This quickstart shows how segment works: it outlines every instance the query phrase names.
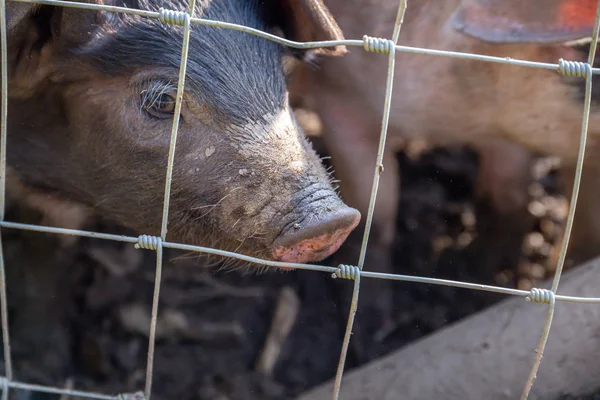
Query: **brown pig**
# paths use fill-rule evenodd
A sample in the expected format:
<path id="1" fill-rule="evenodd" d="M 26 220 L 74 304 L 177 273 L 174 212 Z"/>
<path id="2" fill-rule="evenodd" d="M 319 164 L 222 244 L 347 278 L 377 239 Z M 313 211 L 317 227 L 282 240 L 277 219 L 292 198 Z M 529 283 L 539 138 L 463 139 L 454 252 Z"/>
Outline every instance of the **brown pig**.
<path id="1" fill-rule="evenodd" d="M 397 52 L 388 137 L 365 270 L 390 271 L 389 254 L 394 240 L 399 191 L 398 165 L 393 153 L 398 139 L 421 138 L 438 145 L 460 143 L 473 146 L 481 151 L 481 175 L 479 179 L 479 193 L 489 196 L 503 223 L 488 229 L 493 236 L 501 228 L 515 247 L 521 244 L 520 236 L 528 229 L 520 225 L 525 221 L 530 162 L 534 154 L 560 156 L 564 178 L 564 188 L 569 196 L 577 157 L 582 122 L 585 79 L 565 77 L 554 71 L 446 57 Z M 597 1 L 571 0 L 525 1 L 515 0 L 409 0 L 399 40 L 401 45 L 552 63 L 560 60 L 586 61 L 594 23 Z M 299 68 L 297 76 L 303 83 L 294 85 L 313 107 L 322 121 L 324 138 L 340 185 L 342 199 L 365 215 L 368 208 L 383 113 L 388 57 L 352 47 L 344 57 L 324 60 L 318 68 Z M 600 253 L 600 209 L 598 205 L 600 161 L 600 112 L 596 106 L 599 92 L 595 89 L 590 120 L 586 164 L 570 254 L 574 263 Z M 361 39 L 365 34 L 373 37 L 392 38 L 399 0 L 327 0 L 327 5 L 348 39 Z M 509 251 L 505 242 L 496 242 L 488 257 L 503 262 L 515 259 L 503 258 Z M 385 308 L 390 294 L 378 286 L 371 293 Z M 342 262 L 356 264 L 355 254 Z M 361 229 L 355 231 L 357 238 L 362 233 Z M 388 311 L 381 310 L 383 320 Z M 371 285 L 386 285 L 382 281 Z"/>
<path id="2" fill-rule="evenodd" d="M 169 25 L 158 20 L 133 15 L 46 5 L 8 6 L 8 164 L 12 178 L 30 205 L 51 212 L 59 204 L 79 204 L 142 234 L 160 234 L 167 160 L 174 112 L 184 27 Z M 344 54 L 345 47 L 291 52 L 274 42 L 245 33 L 193 24 L 189 44 L 189 54 L 174 166 L 167 240 L 220 248 L 259 257 L 290 262 L 316 262 L 334 253 L 360 220 L 360 212 L 343 204 L 333 188 L 328 174 L 290 111 L 282 59 L 291 55 L 303 61 Z M 197 0 L 193 16 L 240 24 L 267 31 L 278 32 L 297 41 L 342 39 L 342 32 L 320 0 Z M 52 290 L 46 289 L 33 292 L 25 313 L 36 326 L 26 326 L 18 337 L 30 334 L 49 342 L 41 343 L 33 337 L 26 350 L 35 357 L 44 351 L 67 352 L 68 345 L 50 333 L 52 323 L 60 314 L 52 303 Z M 188 0 L 104 0 L 97 3 L 154 11 L 161 9 L 184 11 L 188 6 Z M 33 261 L 21 268 L 30 276 L 24 281 L 34 280 L 40 265 Z M 54 369 L 62 372 L 64 358 L 58 357 Z"/>

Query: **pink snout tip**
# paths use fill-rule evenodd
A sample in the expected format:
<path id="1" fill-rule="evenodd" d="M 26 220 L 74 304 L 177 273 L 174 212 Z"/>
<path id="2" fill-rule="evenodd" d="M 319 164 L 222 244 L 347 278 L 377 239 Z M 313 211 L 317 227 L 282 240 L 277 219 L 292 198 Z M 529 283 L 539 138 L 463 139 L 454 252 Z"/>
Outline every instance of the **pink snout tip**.
<path id="1" fill-rule="evenodd" d="M 274 259 L 278 261 L 293 263 L 304 263 L 321 261 L 337 251 L 347 238 L 350 233 L 354 230 L 360 221 L 361 213 L 354 209 L 347 206 L 342 209 L 334 212 L 306 226 L 302 226 L 295 229 L 275 241 L 275 246 L 272 254 Z M 293 270 L 293 268 L 280 268 L 284 270 Z"/>

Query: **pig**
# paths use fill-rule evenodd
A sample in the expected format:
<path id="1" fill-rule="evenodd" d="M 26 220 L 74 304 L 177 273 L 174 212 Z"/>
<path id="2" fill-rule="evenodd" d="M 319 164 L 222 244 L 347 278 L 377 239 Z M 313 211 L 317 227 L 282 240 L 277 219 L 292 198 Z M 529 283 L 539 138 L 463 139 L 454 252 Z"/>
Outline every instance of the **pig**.
<path id="1" fill-rule="evenodd" d="M 8 7 L 8 127 L 7 162 L 10 178 L 9 189 L 27 204 L 42 212 L 47 223 L 76 229 L 88 214 L 101 215 L 141 234 L 160 235 L 165 180 L 171 128 L 173 122 L 184 27 L 170 25 L 155 19 L 95 10 L 21 4 Z M 192 25 L 171 192 L 168 240 L 223 249 L 272 260 L 301 263 L 320 261 L 335 252 L 361 219 L 359 211 L 344 204 L 331 184 L 331 179 L 291 112 L 285 80 L 284 62 L 289 56 L 314 65 L 319 60 L 344 54 L 347 50 L 342 46 L 305 51 L 291 50 L 263 38 L 230 30 Z M 298 41 L 343 39 L 343 34 L 321 0 L 198 0 L 192 16 L 240 24 L 282 35 Z M 12 335 L 26 343 L 22 360 L 51 352 L 51 370 L 63 373 L 69 368 L 69 339 L 65 328 L 57 323 L 62 312 L 52 300 L 61 283 L 54 279 L 54 289 L 31 289 L 20 314 L 28 318 Z M 108 0 L 95 3 L 154 11 L 165 9 L 183 11 L 190 5 L 187 0 Z M 31 258 L 20 266 L 30 289 L 42 284 L 35 277 L 49 275 Z M 67 211 L 79 207 L 81 211 Z"/>
<path id="2" fill-rule="evenodd" d="M 400 182 L 397 162 L 393 153 L 405 139 L 424 139 L 435 145 L 457 144 L 468 145 L 479 151 L 481 168 L 476 192 L 496 209 L 495 223 L 483 228 L 485 234 L 474 243 L 470 254 L 487 253 L 487 261 L 509 267 L 532 221 L 527 211 L 527 188 L 531 181 L 530 169 L 535 156 L 544 155 L 560 157 L 564 192 L 570 197 L 578 150 L 583 114 L 585 79 L 561 76 L 555 71 L 488 63 L 472 60 L 397 52 L 387 142 L 365 269 L 391 273 L 390 251 L 394 244 Z M 496 0 L 409 0 L 399 40 L 401 45 L 513 58 L 556 64 L 559 60 L 586 61 L 593 30 L 597 1 L 563 0 L 538 1 Z M 292 76 L 293 98 L 301 98 L 317 112 L 323 125 L 323 137 L 334 167 L 343 200 L 366 216 L 369 202 L 383 113 L 388 57 L 352 47 L 346 56 L 324 60 L 317 69 L 299 65 Z M 600 210 L 597 206 L 599 161 L 600 113 L 597 105 L 599 92 L 595 89 L 590 119 L 586 163 L 569 253 L 569 262 L 578 263 L 598 254 L 600 247 Z M 348 39 L 360 39 L 365 36 L 392 38 L 399 1 L 328 0 L 326 4 Z M 374 326 L 389 324 L 392 303 L 390 290 L 383 281 L 370 282 L 372 289 L 363 288 L 360 295 L 375 297 L 378 302 L 364 317 L 376 316 Z M 356 263 L 357 253 L 343 250 L 334 255 L 344 263 Z M 362 235 L 362 224 L 346 242 L 348 246 Z"/>

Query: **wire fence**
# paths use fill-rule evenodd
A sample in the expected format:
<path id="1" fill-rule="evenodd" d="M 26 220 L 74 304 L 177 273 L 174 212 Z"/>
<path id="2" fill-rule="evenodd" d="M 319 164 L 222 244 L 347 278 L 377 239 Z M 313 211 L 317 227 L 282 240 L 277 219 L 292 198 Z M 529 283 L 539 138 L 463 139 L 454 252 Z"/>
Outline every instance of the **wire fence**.
<path id="1" fill-rule="evenodd" d="M 124 242 L 133 244 L 135 248 L 156 251 L 156 271 L 144 391 L 128 394 L 110 395 L 16 382 L 13 377 L 7 307 L 5 269 L 1 234 L 0 242 L 0 306 L 5 362 L 5 377 L 0 377 L 1 400 L 7 400 L 11 388 L 105 400 L 151 400 L 154 352 L 164 247 L 234 258 L 246 262 L 272 267 L 283 267 L 331 273 L 332 278 L 354 279 L 354 287 L 347 326 L 343 342 L 332 396 L 334 400 L 338 398 L 344 370 L 344 365 L 357 307 L 361 278 L 384 279 L 447 286 L 523 297 L 528 301 L 548 304 L 547 316 L 530 373 L 520 399 L 527 399 L 535 380 L 550 330 L 556 302 L 600 303 L 600 298 L 585 298 L 557 294 L 573 223 L 580 185 L 587 135 L 591 101 L 592 75 L 600 73 L 600 69 L 592 67 L 598 40 L 600 16 L 600 1 L 597 7 L 594 31 L 587 62 L 560 60 L 555 64 L 512 59 L 457 52 L 435 50 L 397 45 L 408 0 L 400 0 L 392 39 L 376 38 L 365 35 L 361 40 L 322 41 L 316 42 L 295 42 L 252 28 L 231 23 L 191 17 L 196 0 L 191 0 L 187 11 L 162 9 L 158 12 L 114 6 L 58 0 L 8 0 L 18 2 L 51 5 L 129 14 L 158 19 L 165 24 L 184 26 L 184 33 L 175 110 L 175 117 L 180 115 L 187 66 L 189 38 L 194 24 L 235 30 L 258 36 L 296 49 L 309 49 L 342 45 L 362 48 L 366 51 L 389 55 L 385 100 L 378 151 L 371 194 L 360 255 L 357 265 L 324 266 L 270 261 L 221 250 L 166 241 L 172 173 L 179 122 L 179 118 L 173 118 L 166 176 L 161 232 L 159 237 L 147 235 L 133 237 L 4 221 L 5 207 L 8 81 L 7 70 L 7 43 L 6 0 L 0 0 L 1 67 L 2 91 L 0 159 L 0 227 Z M 383 171 L 383 152 L 386 140 L 394 75 L 395 55 L 397 51 L 420 54 L 475 60 L 533 68 L 552 70 L 566 76 L 578 77 L 586 80 L 584 110 L 575 178 L 569 211 L 557 266 L 551 289 L 534 288 L 528 291 L 449 280 L 372 272 L 363 269 L 380 176 Z"/>

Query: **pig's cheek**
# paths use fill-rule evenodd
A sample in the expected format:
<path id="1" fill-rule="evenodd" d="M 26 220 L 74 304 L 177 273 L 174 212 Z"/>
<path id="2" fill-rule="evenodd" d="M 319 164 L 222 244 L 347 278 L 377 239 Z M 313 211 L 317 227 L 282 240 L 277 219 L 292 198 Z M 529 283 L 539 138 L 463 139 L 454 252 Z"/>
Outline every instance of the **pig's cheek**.
<path id="1" fill-rule="evenodd" d="M 217 148 L 214 144 L 209 144 L 207 145 L 201 146 L 196 150 L 192 151 L 188 153 L 184 156 L 184 161 L 188 166 L 188 173 L 192 174 L 200 172 L 202 164 L 209 161 L 213 161 L 216 156 Z"/>

